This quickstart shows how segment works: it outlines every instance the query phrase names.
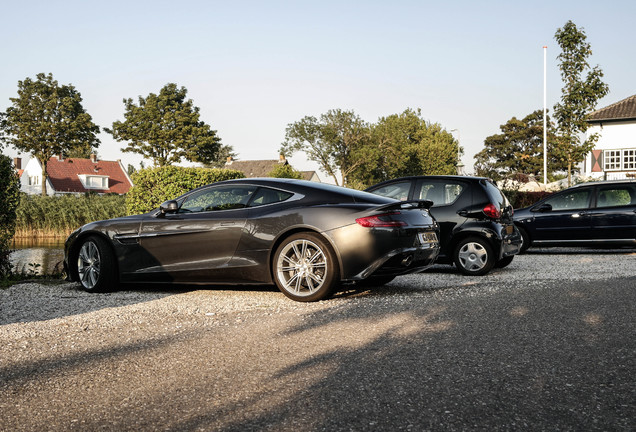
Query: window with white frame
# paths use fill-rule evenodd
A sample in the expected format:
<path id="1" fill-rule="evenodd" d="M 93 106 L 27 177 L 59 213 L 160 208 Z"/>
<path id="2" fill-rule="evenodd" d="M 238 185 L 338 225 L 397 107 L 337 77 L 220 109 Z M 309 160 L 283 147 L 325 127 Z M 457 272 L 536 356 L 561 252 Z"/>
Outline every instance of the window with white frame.
<path id="1" fill-rule="evenodd" d="M 636 149 L 624 149 L 622 152 L 622 160 L 623 170 L 632 170 L 636 169 Z"/>
<path id="2" fill-rule="evenodd" d="M 109 188 L 108 176 L 84 175 L 78 175 L 83 185 L 87 189 L 97 189 L 104 190 Z"/>
<path id="3" fill-rule="evenodd" d="M 621 170 L 621 150 L 604 150 L 604 171 L 616 171 Z"/>
<path id="4" fill-rule="evenodd" d="M 604 171 L 627 171 L 636 169 L 636 149 L 613 149 L 604 151 Z"/>

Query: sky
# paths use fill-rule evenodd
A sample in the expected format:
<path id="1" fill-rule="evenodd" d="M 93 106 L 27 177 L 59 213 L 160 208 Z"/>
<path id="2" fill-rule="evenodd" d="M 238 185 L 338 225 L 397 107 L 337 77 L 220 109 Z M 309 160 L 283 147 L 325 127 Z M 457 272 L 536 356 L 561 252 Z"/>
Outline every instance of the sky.
<path id="1" fill-rule="evenodd" d="M 611 92 L 596 107 L 601 108 L 636 94 L 636 34 L 633 30 L 636 4 L 633 0 L 495 1 L 345 1 L 158 1 L 0 0 L 0 111 L 5 111 L 17 93 L 17 82 L 47 72 L 61 84 L 72 84 L 82 95 L 84 107 L 100 127 L 110 127 L 114 121 L 124 119 L 124 99 L 157 94 L 167 82 L 185 87 L 204 121 L 216 130 L 223 144 L 231 145 L 241 160 L 276 159 L 288 125 L 307 116 L 319 116 L 331 109 L 352 110 L 368 123 L 409 108 L 421 110 L 423 118 L 452 132 L 464 149 L 463 162 L 471 173 L 474 155 L 483 149 L 484 140 L 515 115 L 520 119 L 543 106 L 544 68 L 544 46 L 547 46 L 547 109 L 559 101 L 562 86 L 557 57 L 560 51 L 553 34 L 569 20 L 584 30 L 593 51 L 589 64 L 600 66 Z M 140 167 L 141 155 L 120 152 L 125 143 L 115 141 L 108 133 L 100 133 L 99 157 Z M 319 170 L 300 153 L 287 157 L 296 170 Z M 26 159 L 30 156 L 5 148 L 2 153 Z M 320 179 L 328 180 L 326 174 L 319 172 Z"/>

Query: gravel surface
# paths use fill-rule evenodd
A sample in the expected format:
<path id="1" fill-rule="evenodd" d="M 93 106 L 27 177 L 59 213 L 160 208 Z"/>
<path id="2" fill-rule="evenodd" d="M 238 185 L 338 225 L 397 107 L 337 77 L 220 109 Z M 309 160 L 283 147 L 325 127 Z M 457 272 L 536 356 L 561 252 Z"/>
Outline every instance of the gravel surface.
<path id="1" fill-rule="evenodd" d="M 515 259 L 511 265 L 482 277 L 462 277 L 449 266 L 437 266 L 423 274 L 399 277 L 387 286 L 361 289 L 351 287 L 328 300 L 309 304 L 293 302 L 272 287 L 171 288 L 137 287 L 105 294 L 87 294 L 73 284 L 44 285 L 26 282 L 0 291 L 0 430 L 274 430 L 636 430 L 636 332 L 636 254 L 627 250 L 533 249 Z"/>

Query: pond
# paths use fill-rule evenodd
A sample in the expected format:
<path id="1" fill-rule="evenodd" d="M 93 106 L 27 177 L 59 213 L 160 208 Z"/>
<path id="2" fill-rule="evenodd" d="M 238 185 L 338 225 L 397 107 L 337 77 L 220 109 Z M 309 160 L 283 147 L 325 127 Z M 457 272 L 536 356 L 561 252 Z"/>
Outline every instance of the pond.
<path id="1" fill-rule="evenodd" d="M 10 259 L 15 273 L 34 274 L 40 275 L 47 274 L 59 274 L 63 272 L 64 244 L 64 239 L 18 239 L 13 241 Z"/>

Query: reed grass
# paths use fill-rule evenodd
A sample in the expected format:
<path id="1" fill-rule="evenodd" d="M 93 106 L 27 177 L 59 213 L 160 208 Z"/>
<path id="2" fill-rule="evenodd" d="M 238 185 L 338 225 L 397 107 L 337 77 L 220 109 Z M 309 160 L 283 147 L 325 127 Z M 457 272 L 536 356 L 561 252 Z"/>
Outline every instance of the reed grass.
<path id="1" fill-rule="evenodd" d="M 22 194 L 17 210 L 16 226 L 14 238 L 35 238 L 39 239 L 54 238 L 63 238 L 82 225 L 93 221 L 109 219 L 126 215 L 125 197 L 117 195 L 68 195 L 45 197 Z"/>

